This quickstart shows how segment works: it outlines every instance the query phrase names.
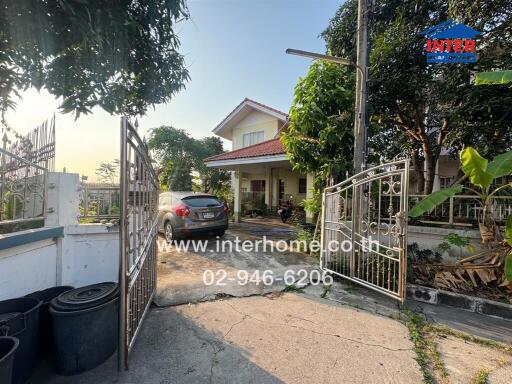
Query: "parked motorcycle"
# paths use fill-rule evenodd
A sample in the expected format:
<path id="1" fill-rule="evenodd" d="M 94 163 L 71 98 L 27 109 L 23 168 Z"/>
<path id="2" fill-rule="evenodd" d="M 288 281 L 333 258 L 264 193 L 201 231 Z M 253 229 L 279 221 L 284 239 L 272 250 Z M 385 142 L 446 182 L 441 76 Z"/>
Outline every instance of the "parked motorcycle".
<path id="1" fill-rule="evenodd" d="M 289 219 L 292 215 L 295 207 L 294 206 L 293 202 L 289 201 L 291 200 L 287 200 L 285 201 L 280 201 L 277 211 L 283 223 L 286 223 L 287 219 Z"/>

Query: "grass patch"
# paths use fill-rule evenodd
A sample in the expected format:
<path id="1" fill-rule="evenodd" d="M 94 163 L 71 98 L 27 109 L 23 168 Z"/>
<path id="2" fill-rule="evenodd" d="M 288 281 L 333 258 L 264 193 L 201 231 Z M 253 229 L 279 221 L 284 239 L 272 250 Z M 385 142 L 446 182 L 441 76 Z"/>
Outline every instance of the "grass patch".
<path id="1" fill-rule="evenodd" d="M 435 336 L 429 324 L 425 321 L 423 317 L 406 309 L 402 309 L 402 312 L 405 316 L 405 323 L 409 331 L 411 340 L 414 345 L 414 351 L 416 355 L 416 359 L 421 369 L 425 384 L 437 384 L 436 378 L 446 379 L 448 375 L 436 342 L 435 341 Z"/>
<path id="2" fill-rule="evenodd" d="M 472 379 L 471 384 L 486 384 L 488 383 L 489 371 L 486 369 L 480 369 L 480 370 L 476 372 Z"/>
<path id="3" fill-rule="evenodd" d="M 444 326 L 434 325 L 430 325 L 431 330 L 439 335 L 456 337 L 468 342 L 470 342 L 498 350 L 508 355 L 512 356 L 512 346 L 507 345 L 491 340 L 481 338 L 473 335 L 458 331 L 452 329 Z"/>

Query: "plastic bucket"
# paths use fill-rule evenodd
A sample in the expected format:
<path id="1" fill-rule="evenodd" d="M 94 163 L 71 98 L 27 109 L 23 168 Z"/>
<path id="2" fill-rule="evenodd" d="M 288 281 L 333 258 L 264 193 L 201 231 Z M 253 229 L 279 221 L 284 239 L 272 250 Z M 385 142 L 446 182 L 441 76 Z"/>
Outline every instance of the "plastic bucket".
<path id="1" fill-rule="evenodd" d="M 19 345 L 19 341 L 17 338 L 9 337 L 0 337 L 0 383 L 10 384 L 12 380 L 12 374 L 14 358 L 15 353 Z"/>
<path id="2" fill-rule="evenodd" d="M 18 298 L 2 301 L 0 301 L 0 335 L 16 337 L 19 341 L 19 345 L 16 353 L 14 357 L 12 379 L 12 384 L 21 384 L 26 382 L 32 374 L 36 363 L 37 351 L 37 345 L 38 325 L 40 301 L 33 298 Z"/>
<path id="3" fill-rule="evenodd" d="M 25 296 L 28 297 L 40 300 L 41 304 L 39 312 L 39 320 L 38 343 L 38 350 L 41 355 L 53 352 L 53 335 L 52 318 L 49 312 L 49 307 L 51 300 L 63 293 L 75 288 L 71 286 L 57 286 L 42 290 L 37 291 Z"/>
<path id="4" fill-rule="evenodd" d="M 93 368 L 105 362 L 117 349 L 118 337 L 118 311 L 119 291 L 116 283 L 101 283 L 80 288 L 67 292 L 52 300 L 49 310 L 52 315 L 56 357 L 57 357 L 57 372 L 64 375 L 73 375 Z"/>
<path id="5" fill-rule="evenodd" d="M 50 312 L 53 317 L 53 322 L 55 342 L 55 349 L 57 360 L 57 373 L 64 375 L 71 375 L 80 373 L 93 368 L 103 363 L 116 351 L 118 339 L 118 299 L 116 298 L 97 307 L 74 312 L 64 312 L 56 311 L 50 305 Z"/>

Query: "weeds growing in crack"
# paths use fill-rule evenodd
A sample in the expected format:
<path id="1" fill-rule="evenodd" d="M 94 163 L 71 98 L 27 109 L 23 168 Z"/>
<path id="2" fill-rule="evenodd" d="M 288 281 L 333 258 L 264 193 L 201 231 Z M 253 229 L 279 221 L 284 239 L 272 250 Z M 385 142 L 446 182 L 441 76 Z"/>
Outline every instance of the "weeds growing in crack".
<path id="1" fill-rule="evenodd" d="M 439 335 L 446 336 L 452 336 L 461 339 L 465 341 L 470 342 L 498 350 L 508 355 L 512 356 L 512 346 L 508 345 L 502 344 L 498 342 L 491 340 L 480 338 L 476 336 L 462 332 L 460 332 L 444 326 L 434 325 L 429 325 L 432 331 Z"/>
<path id="2" fill-rule="evenodd" d="M 410 334 L 410 338 L 414 345 L 414 351 L 416 355 L 416 360 L 419 365 L 423 375 L 424 381 L 427 384 L 433 384 L 437 383 L 436 376 L 442 379 L 446 379 L 448 375 L 435 341 L 429 325 L 420 315 L 413 313 L 409 310 L 403 308 L 402 312 L 406 318 L 405 322 Z"/>
<path id="3" fill-rule="evenodd" d="M 321 298 L 326 298 L 329 293 L 330 293 L 332 288 L 332 284 L 328 284 L 330 285 L 324 285 L 323 287 L 323 291 L 321 295 Z"/>
<path id="4" fill-rule="evenodd" d="M 294 284 L 290 284 L 292 285 L 288 285 L 284 288 L 283 292 L 296 292 L 300 293 L 303 292 L 304 287 L 298 287 Z"/>
<path id="5" fill-rule="evenodd" d="M 488 382 L 489 372 L 490 371 L 484 368 L 476 372 L 472 379 L 471 384 L 487 384 Z"/>

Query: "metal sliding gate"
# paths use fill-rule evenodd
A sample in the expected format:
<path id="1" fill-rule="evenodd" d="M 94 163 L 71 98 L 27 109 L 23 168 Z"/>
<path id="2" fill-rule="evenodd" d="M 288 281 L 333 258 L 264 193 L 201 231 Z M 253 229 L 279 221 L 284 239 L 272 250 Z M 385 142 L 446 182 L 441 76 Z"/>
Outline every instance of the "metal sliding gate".
<path id="1" fill-rule="evenodd" d="M 152 166 L 147 146 L 127 118 L 123 117 L 121 121 L 120 185 L 120 274 L 119 278 L 120 292 L 119 319 L 119 342 L 118 357 L 119 369 L 128 369 L 128 357 L 146 313 L 150 305 L 156 288 L 157 226 L 158 192 L 159 185 L 157 176 Z"/>
<path id="2" fill-rule="evenodd" d="M 405 159 L 383 164 L 364 171 L 336 185 L 326 188 L 323 192 L 320 267 L 325 271 L 338 275 L 403 302 L 405 298 L 407 258 L 407 227 L 409 160 Z"/>

